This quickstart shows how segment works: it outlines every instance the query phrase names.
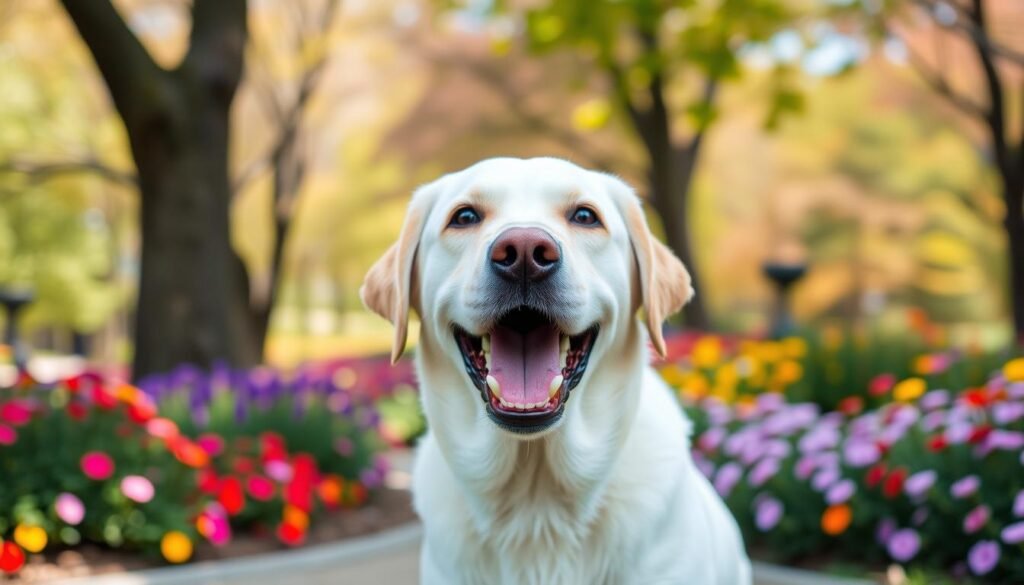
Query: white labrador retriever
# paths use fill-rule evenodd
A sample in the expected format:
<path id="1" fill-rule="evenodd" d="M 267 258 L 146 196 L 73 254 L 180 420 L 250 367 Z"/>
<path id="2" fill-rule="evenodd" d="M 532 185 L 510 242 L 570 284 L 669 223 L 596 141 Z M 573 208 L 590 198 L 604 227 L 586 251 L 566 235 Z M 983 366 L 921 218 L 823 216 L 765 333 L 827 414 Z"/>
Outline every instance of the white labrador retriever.
<path id="1" fill-rule="evenodd" d="M 421 562 L 422 583 L 432 585 L 556 585 L 633 584 L 742 585 L 750 583 L 750 567 L 734 519 L 693 464 L 689 452 L 690 424 L 665 384 L 648 365 L 647 340 L 663 354 L 662 322 L 692 296 L 689 274 L 676 257 L 650 234 L 638 199 L 623 181 L 555 159 L 490 159 L 421 187 L 413 197 L 399 239 L 368 273 L 361 294 L 367 306 L 395 324 L 393 360 L 404 351 L 410 307 L 419 314 L 422 325 L 416 360 L 429 432 L 420 445 L 414 472 L 414 504 L 426 527 Z M 642 307 L 647 333 L 635 315 Z"/>

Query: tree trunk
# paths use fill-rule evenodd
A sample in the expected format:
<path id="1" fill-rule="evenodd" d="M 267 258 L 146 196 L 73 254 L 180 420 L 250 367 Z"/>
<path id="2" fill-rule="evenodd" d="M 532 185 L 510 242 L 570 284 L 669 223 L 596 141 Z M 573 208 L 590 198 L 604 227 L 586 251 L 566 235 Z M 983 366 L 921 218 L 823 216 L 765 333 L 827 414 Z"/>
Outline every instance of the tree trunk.
<path id="1" fill-rule="evenodd" d="M 695 296 L 682 310 L 684 323 L 689 327 L 706 331 L 710 326 L 703 297 L 700 276 L 701 272 L 697 266 L 693 252 L 687 208 L 695 160 L 696 149 L 667 146 L 649 151 L 650 159 L 649 179 L 650 201 L 662 220 L 667 244 L 685 265 L 691 275 Z"/>
<path id="2" fill-rule="evenodd" d="M 1024 169 L 1017 173 L 1020 178 L 1004 177 L 1004 182 L 1006 209 L 1006 216 L 1004 220 L 1004 225 L 1007 236 L 1009 269 L 1008 273 L 1010 297 L 1010 306 L 1015 336 L 1019 345 L 1024 346 Z"/>
<path id="3" fill-rule="evenodd" d="M 124 123 L 138 173 L 141 204 L 141 268 L 135 330 L 134 378 L 165 371 L 185 362 L 206 367 L 221 360 L 237 366 L 251 365 L 257 358 L 248 313 L 248 291 L 238 274 L 245 268 L 231 247 L 229 214 L 228 139 L 229 110 L 241 76 L 247 29 L 246 0 L 193 0 L 192 9 L 193 22 L 188 53 L 178 68 L 170 72 L 156 65 L 109 0 L 61 0 L 90 51 L 106 83 L 115 106 Z"/>

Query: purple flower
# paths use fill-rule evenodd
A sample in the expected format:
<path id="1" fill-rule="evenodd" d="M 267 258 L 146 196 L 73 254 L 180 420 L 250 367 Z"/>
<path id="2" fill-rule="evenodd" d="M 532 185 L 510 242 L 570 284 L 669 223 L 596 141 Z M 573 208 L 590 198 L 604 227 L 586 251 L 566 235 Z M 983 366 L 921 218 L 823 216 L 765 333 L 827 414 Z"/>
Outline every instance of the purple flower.
<path id="1" fill-rule="evenodd" d="M 717 449 L 725 437 L 727 433 L 725 429 L 721 427 L 711 427 L 699 437 L 697 443 L 700 449 L 707 451 L 713 451 Z"/>
<path id="2" fill-rule="evenodd" d="M 865 467 L 873 464 L 879 460 L 881 453 L 876 444 L 872 441 L 854 439 L 847 442 L 844 448 L 844 459 L 851 467 Z"/>
<path id="3" fill-rule="evenodd" d="M 966 534 L 972 534 L 980 530 L 989 520 L 991 513 L 990 508 L 985 505 L 979 505 L 970 511 L 965 517 L 963 523 L 963 529 Z"/>
<path id="4" fill-rule="evenodd" d="M 946 423 L 946 413 L 942 411 L 934 411 L 928 413 L 922 417 L 919 427 L 926 432 L 931 432 L 938 428 Z"/>
<path id="5" fill-rule="evenodd" d="M 748 481 L 752 487 L 759 487 L 775 476 L 780 471 L 779 459 L 767 458 L 758 463 L 751 471 L 748 478 Z"/>
<path id="6" fill-rule="evenodd" d="M 992 418 L 994 422 L 1000 425 L 1008 425 L 1024 417 L 1024 403 L 1016 402 L 1000 402 L 992 406 Z"/>
<path id="7" fill-rule="evenodd" d="M 934 410 L 946 406 L 949 402 L 949 392 L 946 390 L 932 390 L 924 395 L 919 402 L 922 408 L 926 410 Z"/>
<path id="8" fill-rule="evenodd" d="M 821 492 L 826 490 L 840 479 L 839 469 L 832 467 L 820 469 L 812 478 L 812 486 L 816 491 Z"/>
<path id="9" fill-rule="evenodd" d="M 976 543 L 970 550 L 968 554 L 968 564 L 972 572 L 976 575 L 980 576 L 985 575 L 992 571 L 998 564 L 1001 556 L 999 545 L 996 541 L 984 540 Z"/>
<path id="10" fill-rule="evenodd" d="M 698 451 L 693 451 L 693 460 L 695 465 L 702 475 L 709 479 L 713 476 L 715 469 L 714 463 L 706 458 Z"/>
<path id="11" fill-rule="evenodd" d="M 1013 508 L 1013 512 L 1015 516 L 1020 517 L 1024 517 L 1024 490 L 1020 490 L 1016 495 L 1014 501 Z"/>
<path id="12" fill-rule="evenodd" d="M 891 518 L 886 517 L 880 520 L 877 526 L 875 535 L 878 543 L 884 546 L 887 546 L 889 541 L 897 528 L 895 521 Z"/>
<path id="13" fill-rule="evenodd" d="M 985 440 L 985 444 L 988 449 L 997 449 L 1011 451 L 1015 451 L 1024 448 L 1024 433 L 1020 432 L 995 429 L 989 433 Z"/>
<path id="14" fill-rule="evenodd" d="M 928 519 L 930 515 L 930 512 L 928 508 L 923 506 L 917 508 L 914 512 L 911 517 L 911 523 L 916 526 L 920 526 L 924 524 Z"/>
<path id="15" fill-rule="evenodd" d="M 950 490 L 952 496 L 958 499 L 964 499 L 976 493 L 980 486 L 980 479 L 975 475 L 969 475 L 953 483 Z"/>
<path id="16" fill-rule="evenodd" d="M 817 465 L 815 458 L 808 456 L 804 456 L 797 461 L 794 467 L 794 474 L 797 479 L 804 480 L 808 479 L 814 471 Z"/>
<path id="17" fill-rule="evenodd" d="M 904 528 L 894 532 L 887 542 L 887 549 L 890 557 L 900 562 L 905 562 L 909 561 L 915 557 L 919 551 L 920 547 L 920 538 L 917 532 L 910 528 Z"/>
<path id="18" fill-rule="evenodd" d="M 1002 530 L 1001 535 L 1002 540 L 1007 544 L 1012 545 L 1024 542 L 1024 522 L 1018 522 L 1007 526 Z"/>
<path id="19" fill-rule="evenodd" d="M 773 529 L 782 518 L 784 510 L 783 505 L 778 499 L 771 497 L 760 498 L 756 505 L 755 514 L 755 524 L 760 531 L 767 532 Z"/>
<path id="20" fill-rule="evenodd" d="M 831 505 L 841 504 L 849 500 L 855 494 L 856 487 L 853 481 L 849 479 L 845 479 L 833 485 L 827 490 L 825 497 L 826 501 Z"/>
<path id="21" fill-rule="evenodd" d="M 840 443 L 840 433 L 833 427 L 819 425 L 801 437 L 798 443 L 799 450 L 803 453 L 810 453 L 835 448 Z"/>
<path id="22" fill-rule="evenodd" d="M 729 462 L 720 467 L 714 479 L 714 487 L 721 497 L 726 498 L 731 492 L 742 476 L 743 472 L 742 468 L 736 462 Z"/>
<path id="23" fill-rule="evenodd" d="M 937 478 L 937 473 L 933 470 L 924 470 L 913 474 L 907 478 L 904 484 L 904 490 L 908 496 L 915 498 L 919 498 L 926 494 L 934 484 Z"/>

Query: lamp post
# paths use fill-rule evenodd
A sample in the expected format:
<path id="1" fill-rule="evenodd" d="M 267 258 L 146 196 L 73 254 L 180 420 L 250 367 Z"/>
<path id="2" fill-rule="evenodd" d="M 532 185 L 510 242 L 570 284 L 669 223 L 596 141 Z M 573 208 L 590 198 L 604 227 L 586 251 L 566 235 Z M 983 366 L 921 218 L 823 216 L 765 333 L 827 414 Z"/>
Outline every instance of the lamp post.
<path id="1" fill-rule="evenodd" d="M 773 283 L 776 289 L 776 299 L 771 328 L 771 337 L 778 338 L 788 336 L 795 332 L 795 326 L 790 307 L 791 287 L 806 274 L 807 264 L 796 262 L 792 263 L 776 262 L 769 261 L 762 265 L 763 274 Z"/>
<path id="2" fill-rule="evenodd" d="M 0 287 L 0 303 L 6 310 L 6 325 L 4 335 L 4 341 L 11 349 L 15 366 L 19 371 L 24 369 L 27 363 L 28 357 L 27 349 L 20 339 L 17 324 L 18 313 L 35 299 L 35 295 L 30 289 Z"/>

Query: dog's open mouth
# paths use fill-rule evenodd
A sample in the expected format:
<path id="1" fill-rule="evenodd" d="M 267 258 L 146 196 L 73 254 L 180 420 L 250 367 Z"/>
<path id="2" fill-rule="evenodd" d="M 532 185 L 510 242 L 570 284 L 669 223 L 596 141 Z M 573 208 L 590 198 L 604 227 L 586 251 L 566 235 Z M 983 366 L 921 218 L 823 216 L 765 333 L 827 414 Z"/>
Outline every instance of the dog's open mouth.
<path id="1" fill-rule="evenodd" d="M 565 402 L 585 372 L 590 354 L 598 333 L 596 325 L 578 335 L 568 335 L 559 330 L 555 323 L 540 312 L 528 307 L 521 307 L 504 315 L 489 333 L 477 338 L 458 327 L 454 329 L 455 339 L 462 353 L 466 370 L 487 405 L 488 415 L 501 427 L 512 432 L 523 433 L 539 432 L 554 424 L 562 415 Z"/>

